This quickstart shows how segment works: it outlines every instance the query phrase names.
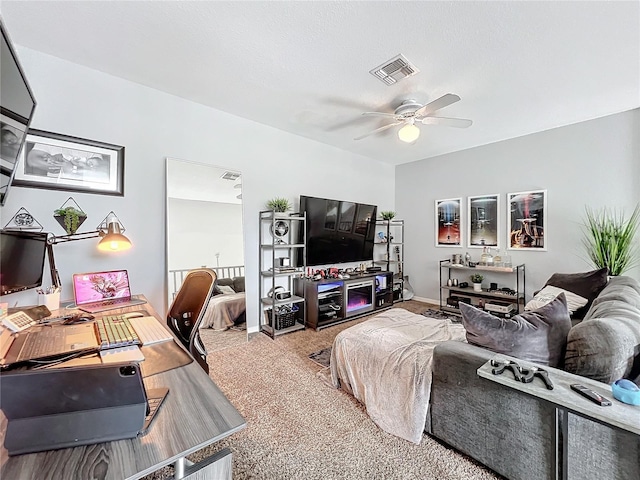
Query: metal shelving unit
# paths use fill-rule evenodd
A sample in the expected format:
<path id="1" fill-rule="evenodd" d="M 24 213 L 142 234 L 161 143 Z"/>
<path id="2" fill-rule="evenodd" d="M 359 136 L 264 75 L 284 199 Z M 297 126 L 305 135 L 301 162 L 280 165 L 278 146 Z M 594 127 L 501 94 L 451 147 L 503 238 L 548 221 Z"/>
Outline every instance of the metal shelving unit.
<path id="1" fill-rule="evenodd" d="M 394 284 L 393 288 L 394 292 L 399 292 L 398 295 L 394 294 L 394 302 L 404 300 L 404 284 L 408 277 L 404 275 L 404 220 L 376 220 L 376 226 L 383 226 L 386 234 L 385 236 L 386 240 L 381 240 L 376 233 L 375 243 L 374 245 L 379 248 L 386 247 L 385 259 L 381 260 L 375 260 L 374 264 L 379 265 L 387 271 L 392 271 L 394 274 L 393 280 Z"/>
<path id="2" fill-rule="evenodd" d="M 295 278 L 304 274 L 306 263 L 306 217 L 304 212 L 282 213 L 268 210 L 259 212 L 259 258 L 260 280 L 260 296 L 263 313 L 260 324 L 260 330 L 273 337 L 305 328 L 305 298 L 293 294 L 294 288 L 293 282 Z M 289 296 L 279 300 L 274 293 L 276 289 L 287 292 Z M 281 264 L 281 259 L 288 259 L 289 266 Z M 301 231 L 303 243 L 296 243 Z M 299 258 L 301 265 L 294 266 Z"/>
<path id="3" fill-rule="evenodd" d="M 520 313 L 523 309 L 525 304 L 526 277 L 524 264 L 506 267 L 478 265 L 474 267 L 457 264 L 452 264 L 450 260 L 440 260 L 439 264 L 440 306 L 441 310 L 459 314 L 460 310 L 456 306 L 448 304 L 447 299 L 454 297 L 465 299 L 472 305 L 485 308 L 487 310 L 485 301 L 489 303 L 508 304 L 516 304 L 515 310 L 510 312 L 489 311 L 493 314 L 507 315 Z M 459 272 L 467 277 L 463 280 L 469 283 L 468 277 L 475 272 L 483 272 L 487 275 L 491 275 L 495 279 L 502 279 L 505 274 L 514 277 L 509 280 L 511 287 L 515 285 L 514 294 L 507 293 L 501 290 L 488 290 L 476 291 L 471 287 L 462 287 L 449 285 L 445 282 L 452 277 L 453 272 Z M 442 274 L 446 271 L 446 276 Z"/>

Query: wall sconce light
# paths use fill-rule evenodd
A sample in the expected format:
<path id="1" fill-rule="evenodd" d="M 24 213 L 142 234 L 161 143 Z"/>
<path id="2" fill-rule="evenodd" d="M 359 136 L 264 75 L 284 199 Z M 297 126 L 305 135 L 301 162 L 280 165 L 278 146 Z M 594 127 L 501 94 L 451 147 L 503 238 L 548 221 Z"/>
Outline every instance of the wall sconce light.
<path id="1" fill-rule="evenodd" d="M 57 236 L 50 236 L 47 242 L 51 245 L 73 241 L 101 237 L 101 239 L 98 245 L 98 249 L 102 251 L 117 251 L 130 249 L 132 245 L 131 241 L 122 234 L 126 229 L 112 210 L 96 228 L 96 231 L 77 233 L 69 235 Z"/>
<path id="2" fill-rule="evenodd" d="M 95 231 L 71 234 L 72 235 L 56 236 L 51 235 L 47 239 L 47 250 L 52 281 L 55 287 L 61 287 L 61 282 L 56 265 L 52 246 L 56 244 L 92 238 L 102 238 L 98 244 L 98 249 L 102 251 L 116 251 L 129 249 L 132 245 L 129 239 L 122 234 L 126 229 L 112 210 L 96 228 Z"/>
<path id="3" fill-rule="evenodd" d="M 132 247 L 131 241 L 127 237 L 123 235 L 125 228 L 114 213 L 112 210 L 105 218 L 101 224 L 97 227 L 99 234 L 102 238 L 98 244 L 98 249 L 102 251 L 116 251 L 127 250 Z"/>

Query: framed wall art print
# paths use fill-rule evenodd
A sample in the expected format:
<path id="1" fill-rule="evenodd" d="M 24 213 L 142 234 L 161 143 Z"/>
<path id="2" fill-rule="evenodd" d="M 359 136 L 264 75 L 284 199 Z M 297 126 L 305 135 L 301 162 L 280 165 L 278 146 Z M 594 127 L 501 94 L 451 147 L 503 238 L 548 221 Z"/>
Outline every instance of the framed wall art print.
<path id="1" fill-rule="evenodd" d="M 501 234 L 500 230 L 500 217 L 499 194 L 485 195 L 468 197 L 467 216 L 468 248 L 498 247 Z"/>
<path id="2" fill-rule="evenodd" d="M 546 251 L 547 245 L 546 213 L 547 199 L 547 190 L 538 190 L 536 191 L 531 191 L 512 193 L 507 194 L 508 216 L 508 228 L 509 234 L 508 245 L 508 249 L 517 250 Z"/>
<path id="3" fill-rule="evenodd" d="M 435 213 L 436 247 L 458 247 L 462 246 L 461 217 L 461 198 L 452 198 L 454 199 L 435 200 Z"/>
<path id="4" fill-rule="evenodd" d="M 27 133 L 25 145 L 20 154 L 18 165 L 13 182 L 17 186 L 122 196 L 124 195 L 124 147 L 55 133 L 29 129 Z"/>

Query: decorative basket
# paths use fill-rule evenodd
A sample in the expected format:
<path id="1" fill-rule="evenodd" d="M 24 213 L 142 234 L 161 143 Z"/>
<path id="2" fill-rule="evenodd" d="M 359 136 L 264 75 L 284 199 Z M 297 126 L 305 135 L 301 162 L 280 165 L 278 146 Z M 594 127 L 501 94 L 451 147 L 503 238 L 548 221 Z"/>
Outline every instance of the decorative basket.
<path id="1" fill-rule="evenodd" d="M 269 326 L 271 326 L 276 330 L 278 330 L 294 326 L 297 320 L 299 310 L 293 311 L 280 312 L 276 311 L 275 316 L 275 322 L 273 316 L 273 312 L 270 308 L 268 311 L 267 309 L 268 322 Z"/>

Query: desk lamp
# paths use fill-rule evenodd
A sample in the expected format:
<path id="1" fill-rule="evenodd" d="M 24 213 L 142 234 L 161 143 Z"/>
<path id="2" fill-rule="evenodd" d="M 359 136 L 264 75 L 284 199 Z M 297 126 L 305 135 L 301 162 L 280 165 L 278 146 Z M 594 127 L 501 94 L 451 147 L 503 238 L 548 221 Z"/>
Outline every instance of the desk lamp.
<path id="1" fill-rule="evenodd" d="M 98 250 L 109 252 L 126 250 L 132 247 L 132 243 L 123 233 L 126 229 L 112 210 L 93 231 L 60 236 L 50 236 L 47 240 L 47 249 L 49 260 L 52 281 L 56 287 L 62 286 L 55 263 L 52 246 L 56 244 L 92 238 L 102 237 L 98 245 Z"/>

